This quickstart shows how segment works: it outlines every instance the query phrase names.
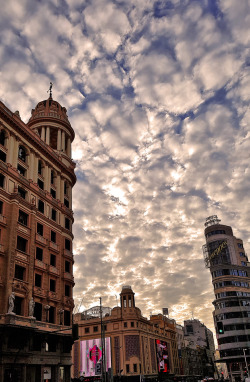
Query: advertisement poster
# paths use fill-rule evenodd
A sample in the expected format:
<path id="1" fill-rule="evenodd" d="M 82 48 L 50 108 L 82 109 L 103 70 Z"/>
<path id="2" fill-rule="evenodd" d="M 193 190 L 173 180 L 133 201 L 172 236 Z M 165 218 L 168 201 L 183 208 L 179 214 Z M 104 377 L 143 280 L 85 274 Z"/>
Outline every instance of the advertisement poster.
<path id="1" fill-rule="evenodd" d="M 101 338 L 83 341 L 80 342 L 80 348 L 81 366 L 80 370 L 82 376 L 83 374 L 86 377 L 91 376 L 95 376 L 100 374 L 98 366 L 102 363 L 102 349 Z M 111 366 L 111 348 L 110 337 L 105 338 L 105 354 L 106 372 Z"/>
<path id="2" fill-rule="evenodd" d="M 157 358 L 158 372 L 170 372 L 169 368 L 170 368 L 169 358 L 168 347 L 167 343 L 164 341 L 156 340 L 156 350 Z"/>

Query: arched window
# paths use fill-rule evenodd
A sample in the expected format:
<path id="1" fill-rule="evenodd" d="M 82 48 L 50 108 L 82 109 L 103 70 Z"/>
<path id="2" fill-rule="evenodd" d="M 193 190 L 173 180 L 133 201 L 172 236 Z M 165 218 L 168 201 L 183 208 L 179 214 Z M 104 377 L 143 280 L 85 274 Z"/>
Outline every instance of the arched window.
<path id="1" fill-rule="evenodd" d="M 19 146 L 18 157 L 18 158 L 24 162 L 26 162 L 26 157 L 27 155 L 26 150 L 23 146 Z"/>
<path id="2" fill-rule="evenodd" d="M 3 146 L 5 146 L 5 141 L 6 135 L 5 130 L 2 129 L 0 133 L 0 144 Z"/>

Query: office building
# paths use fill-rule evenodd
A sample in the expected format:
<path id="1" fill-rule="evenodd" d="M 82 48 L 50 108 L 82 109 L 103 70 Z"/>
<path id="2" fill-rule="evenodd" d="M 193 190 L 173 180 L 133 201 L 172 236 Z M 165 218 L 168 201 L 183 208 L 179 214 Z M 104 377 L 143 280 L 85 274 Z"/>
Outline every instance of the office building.
<path id="1" fill-rule="evenodd" d="M 215 296 L 213 314 L 220 355 L 220 362 L 226 362 L 230 378 L 238 381 L 242 380 L 246 373 L 245 369 L 250 359 L 250 309 L 249 272 L 248 259 L 244 249 L 243 241 L 235 237 L 231 227 L 220 223 L 219 218 L 215 215 L 206 219 L 205 230 L 206 243 L 203 247 L 204 258 L 206 266 L 210 269 Z"/>
<path id="2" fill-rule="evenodd" d="M 66 109 L 53 99 L 50 88 L 50 98 L 37 104 L 27 124 L 22 121 L 18 112 L 13 113 L 0 101 L 0 338 L 0 382 L 21 381 L 37 382 L 46 379 L 53 381 L 69 381 L 70 375 L 72 339 L 71 333 L 73 302 L 72 290 L 74 285 L 73 273 L 72 236 L 73 215 L 72 208 L 72 189 L 76 181 L 74 170 L 75 166 L 71 158 L 71 145 L 74 138 L 74 132 L 68 119 Z"/>

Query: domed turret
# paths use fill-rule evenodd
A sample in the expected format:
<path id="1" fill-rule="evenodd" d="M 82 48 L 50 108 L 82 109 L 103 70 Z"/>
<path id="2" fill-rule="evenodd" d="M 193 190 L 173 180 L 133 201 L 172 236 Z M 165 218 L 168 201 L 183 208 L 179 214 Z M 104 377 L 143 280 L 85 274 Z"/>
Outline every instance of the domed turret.
<path id="1" fill-rule="evenodd" d="M 131 287 L 132 286 L 127 285 L 125 286 L 123 286 L 120 295 L 121 308 L 123 309 L 130 308 L 135 308 L 134 293 Z"/>
<path id="2" fill-rule="evenodd" d="M 66 108 L 61 106 L 58 102 L 53 100 L 51 95 L 47 100 L 42 101 L 38 103 L 36 107 L 32 111 L 32 115 L 28 123 L 28 125 L 32 130 L 36 131 L 44 142 L 48 144 L 51 148 L 70 157 L 71 157 L 71 144 L 74 138 L 74 132 L 68 119 L 67 112 Z"/>

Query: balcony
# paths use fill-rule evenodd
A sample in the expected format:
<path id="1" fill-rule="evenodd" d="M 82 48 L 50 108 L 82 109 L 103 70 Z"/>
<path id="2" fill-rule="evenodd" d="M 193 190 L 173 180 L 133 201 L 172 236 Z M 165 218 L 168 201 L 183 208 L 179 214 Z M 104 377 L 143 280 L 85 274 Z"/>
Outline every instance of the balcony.
<path id="1" fill-rule="evenodd" d="M 47 239 L 46 239 L 42 236 L 37 233 L 36 234 L 36 240 L 39 244 L 46 245 L 47 243 Z"/>
<path id="2" fill-rule="evenodd" d="M 59 270 L 55 267 L 50 265 L 49 268 L 49 272 L 54 274 L 59 275 Z"/>
<path id="3" fill-rule="evenodd" d="M 41 261 L 37 259 L 35 259 L 35 266 L 41 269 L 45 270 L 46 268 L 46 264 L 45 264 Z"/>
<path id="4" fill-rule="evenodd" d="M 6 217 L 2 215 L 0 215 L 0 224 L 2 224 L 6 225 Z"/>
<path id="5" fill-rule="evenodd" d="M 63 252 L 63 254 L 71 259 L 72 259 L 73 255 L 71 251 L 66 249 L 64 249 Z"/>
<path id="6" fill-rule="evenodd" d="M 49 241 L 49 247 L 54 250 L 57 251 L 59 251 L 59 247 L 58 244 L 55 243 L 51 241 Z"/>
<path id="7" fill-rule="evenodd" d="M 64 272 L 64 279 L 69 281 L 74 282 L 74 276 L 70 273 L 68 272 Z"/>

